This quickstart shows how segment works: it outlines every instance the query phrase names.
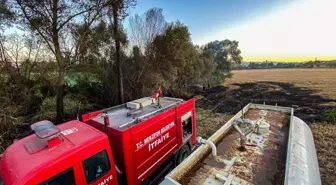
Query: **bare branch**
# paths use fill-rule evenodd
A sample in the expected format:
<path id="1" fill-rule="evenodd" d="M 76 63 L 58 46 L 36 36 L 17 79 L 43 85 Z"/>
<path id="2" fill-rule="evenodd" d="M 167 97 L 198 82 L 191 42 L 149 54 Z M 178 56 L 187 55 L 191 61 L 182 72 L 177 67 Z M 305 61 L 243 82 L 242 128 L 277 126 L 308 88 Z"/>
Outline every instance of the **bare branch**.
<path id="1" fill-rule="evenodd" d="M 47 38 L 38 27 L 35 26 L 31 20 L 31 19 L 28 15 L 21 3 L 21 0 L 16 0 L 16 1 L 20 7 L 20 8 L 24 15 L 26 19 L 27 19 L 31 26 L 35 27 L 34 28 L 39 34 L 47 44 L 49 48 L 52 52 L 53 53 L 55 54 L 55 51 L 51 44 Z"/>
<path id="2" fill-rule="evenodd" d="M 98 13 L 105 5 L 106 7 L 107 3 L 104 4 L 100 6 L 102 7 L 98 8 L 99 6 L 100 5 L 91 6 L 91 7 L 87 9 L 77 13 L 68 17 L 57 29 L 58 31 L 60 30 L 74 18 L 80 15 L 95 9 L 96 8 L 100 9 L 99 10 Z"/>
<path id="3" fill-rule="evenodd" d="M 79 41 L 77 43 L 75 47 L 76 48 L 75 51 L 73 58 L 73 62 L 70 65 L 74 63 L 75 62 L 77 57 L 78 57 L 78 51 L 83 42 L 89 31 L 89 29 L 85 29 L 85 32 L 84 33 L 80 35 Z M 99 15 L 99 14 L 103 8 L 102 6 L 101 8 L 97 10 L 93 17 L 92 17 L 90 21 L 87 22 L 86 27 L 89 28 L 90 28 L 93 23 L 97 18 Z"/>
<path id="4" fill-rule="evenodd" d="M 140 49 L 142 53 L 151 41 L 152 42 L 155 37 L 163 32 L 167 24 L 164 18 L 162 13 L 162 9 L 157 8 L 153 8 L 151 9 L 150 9 L 145 13 L 141 15 L 137 14 L 129 18 L 129 22 L 130 32 L 129 36 L 133 45 L 137 45 Z"/>

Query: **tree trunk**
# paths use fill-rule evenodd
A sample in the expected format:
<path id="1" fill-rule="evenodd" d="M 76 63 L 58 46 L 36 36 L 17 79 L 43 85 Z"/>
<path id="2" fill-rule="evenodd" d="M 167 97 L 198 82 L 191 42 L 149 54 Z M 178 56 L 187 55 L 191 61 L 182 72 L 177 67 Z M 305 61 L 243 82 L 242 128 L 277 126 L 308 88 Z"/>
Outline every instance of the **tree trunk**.
<path id="1" fill-rule="evenodd" d="M 60 50 L 59 43 L 58 45 L 58 40 L 55 40 L 54 42 L 56 54 L 56 59 L 58 63 L 58 77 L 56 87 L 57 88 L 56 93 L 56 122 L 57 124 L 62 123 L 64 115 L 64 105 L 63 101 L 64 97 L 64 85 L 65 73 L 66 69 L 65 66 L 65 62 Z"/>
<path id="2" fill-rule="evenodd" d="M 56 89 L 57 87 L 56 96 L 56 122 L 57 124 L 62 123 L 64 115 L 64 101 L 63 103 L 64 95 L 64 85 L 65 71 L 63 69 L 59 69 L 58 79 Z"/>
<path id="3" fill-rule="evenodd" d="M 113 25 L 113 29 L 115 36 L 116 54 L 116 64 L 118 76 L 118 86 L 119 102 L 120 104 L 124 103 L 124 96 L 123 81 L 123 77 L 121 65 L 120 56 L 120 43 L 119 32 L 118 25 L 119 27 L 118 14 L 118 3 L 114 3 L 112 7 L 114 24 Z"/>
<path id="4" fill-rule="evenodd" d="M 58 77 L 56 87 L 57 88 L 56 93 L 56 122 L 57 124 L 62 123 L 64 115 L 64 105 L 63 101 L 64 95 L 64 83 L 66 64 L 65 66 L 65 61 L 61 52 L 59 41 L 59 33 L 57 28 L 58 22 L 57 24 L 58 18 L 57 14 L 58 4 L 58 0 L 53 0 L 52 15 L 52 30 L 53 36 L 52 34 L 52 39 L 54 46 L 55 51 L 55 55 L 58 65 Z"/>

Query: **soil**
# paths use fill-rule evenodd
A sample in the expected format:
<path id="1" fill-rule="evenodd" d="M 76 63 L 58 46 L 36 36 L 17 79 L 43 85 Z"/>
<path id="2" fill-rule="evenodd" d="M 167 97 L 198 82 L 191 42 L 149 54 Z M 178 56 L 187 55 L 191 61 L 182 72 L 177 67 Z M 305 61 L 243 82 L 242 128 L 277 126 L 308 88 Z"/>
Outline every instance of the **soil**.
<path id="1" fill-rule="evenodd" d="M 261 150 L 254 147 L 249 147 L 244 151 L 239 150 L 240 147 L 239 136 L 237 132 L 232 130 L 221 140 L 217 146 L 217 157 L 213 157 L 211 154 L 195 167 L 180 183 L 184 185 L 187 184 L 193 185 L 198 184 L 203 184 L 204 180 L 210 176 L 214 176 L 216 173 L 225 171 L 226 165 L 222 160 L 230 160 L 234 157 L 238 156 L 239 160 L 237 159 L 233 166 L 227 171 L 252 184 L 275 185 L 282 184 L 284 179 L 288 130 L 288 124 L 289 120 L 287 115 L 280 112 L 268 111 L 268 112 L 265 118 L 270 125 L 270 133 L 263 149 Z M 254 120 L 260 118 L 259 110 L 255 109 L 254 110 L 250 110 L 245 114 L 245 118 Z M 262 155 L 259 155 L 261 151 Z"/>
<path id="2" fill-rule="evenodd" d="M 271 125 L 270 130 L 272 132 L 268 138 L 268 145 L 264 148 L 263 155 L 257 157 L 256 168 L 253 169 L 253 174 L 255 174 L 255 178 L 253 180 L 253 184 L 274 185 L 278 185 L 283 184 L 284 180 L 286 159 L 287 141 L 288 140 L 289 124 L 288 126 L 289 120 L 284 113 L 276 112 L 271 112 L 269 111 L 265 119 Z M 258 111 L 253 110 L 248 112 L 246 116 L 250 119 L 258 119 Z"/>

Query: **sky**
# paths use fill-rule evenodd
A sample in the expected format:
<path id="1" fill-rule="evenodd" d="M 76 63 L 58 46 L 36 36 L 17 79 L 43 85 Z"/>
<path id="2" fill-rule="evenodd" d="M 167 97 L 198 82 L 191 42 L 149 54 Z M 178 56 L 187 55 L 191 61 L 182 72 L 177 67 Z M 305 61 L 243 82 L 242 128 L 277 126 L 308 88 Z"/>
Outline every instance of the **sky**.
<path id="1" fill-rule="evenodd" d="M 137 5 L 129 11 L 131 15 L 136 13 L 140 14 L 153 7 L 162 8 L 166 20 L 170 22 L 178 20 L 188 26 L 193 43 L 199 45 L 203 45 L 211 41 L 229 39 L 238 41 L 245 62 L 254 61 L 305 61 L 318 59 L 325 60 L 336 59 L 336 0 L 138 0 Z"/>

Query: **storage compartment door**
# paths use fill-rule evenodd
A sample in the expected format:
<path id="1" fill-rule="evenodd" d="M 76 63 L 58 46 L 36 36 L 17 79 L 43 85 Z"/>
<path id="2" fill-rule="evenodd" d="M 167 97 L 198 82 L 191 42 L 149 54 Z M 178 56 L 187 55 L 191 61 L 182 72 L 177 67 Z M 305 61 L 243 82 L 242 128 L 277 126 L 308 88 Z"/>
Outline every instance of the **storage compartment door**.
<path id="1" fill-rule="evenodd" d="M 133 140 L 136 168 L 138 176 L 138 180 L 142 181 L 146 178 L 166 160 L 170 157 L 172 153 L 176 151 L 177 147 L 177 134 L 176 129 L 177 129 L 175 120 L 176 118 L 175 110 L 174 108 L 170 110 L 162 113 L 144 122 L 143 122 L 132 130 Z"/>

